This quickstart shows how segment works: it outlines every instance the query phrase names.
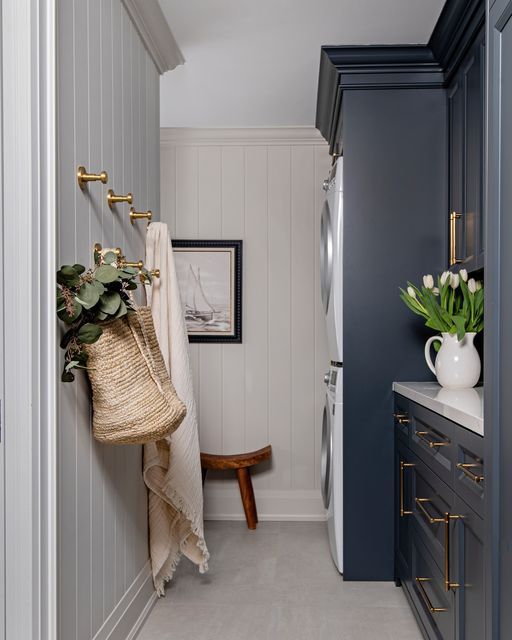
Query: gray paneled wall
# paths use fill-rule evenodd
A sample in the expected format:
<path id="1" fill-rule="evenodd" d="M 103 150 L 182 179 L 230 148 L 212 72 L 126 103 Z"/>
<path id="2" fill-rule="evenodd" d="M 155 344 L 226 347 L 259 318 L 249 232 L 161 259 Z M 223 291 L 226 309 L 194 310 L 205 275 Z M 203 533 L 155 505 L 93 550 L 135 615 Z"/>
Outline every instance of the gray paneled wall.
<path id="1" fill-rule="evenodd" d="M 162 220 L 168 223 L 175 238 L 244 239 L 243 308 L 243 344 L 192 344 L 191 351 L 196 396 L 198 401 L 201 449 L 208 452 L 236 453 L 272 444 L 274 455 L 272 466 L 254 474 L 259 516 L 268 519 L 318 519 L 324 516 L 319 487 L 321 421 L 325 392 L 322 375 L 328 368 L 325 328 L 319 293 L 319 221 L 323 198 L 322 183 L 331 167 L 326 145 L 314 128 L 208 130 L 162 129 L 161 140 Z M 244 518 L 236 480 L 216 479 L 213 473 L 206 482 L 204 515 L 208 518 Z"/>
<path id="2" fill-rule="evenodd" d="M 144 253 L 145 223 L 132 227 L 129 222 L 127 205 L 120 205 L 112 213 L 106 203 L 106 190 L 111 187 L 118 193 L 132 192 L 138 208 L 159 211 L 159 75 L 120 0 L 61 0 L 58 4 L 58 185 L 59 263 L 92 265 L 92 247 L 97 240 L 107 247 L 121 246 L 128 258 L 140 259 Z M 86 378 L 79 374 L 74 384 L 59 384 L 59 640 L 125 639 L 153 592 L 148 570 L 147 499 L 142 473 L 141 447 L 110 447 L 96 443 L 91 436 L 91 409 Z M 106 169 L 109 174 L 109 184 L 91 183 L 84 193 L 76 186 L 75 171 L 79 164 L 94 172 Z"/>

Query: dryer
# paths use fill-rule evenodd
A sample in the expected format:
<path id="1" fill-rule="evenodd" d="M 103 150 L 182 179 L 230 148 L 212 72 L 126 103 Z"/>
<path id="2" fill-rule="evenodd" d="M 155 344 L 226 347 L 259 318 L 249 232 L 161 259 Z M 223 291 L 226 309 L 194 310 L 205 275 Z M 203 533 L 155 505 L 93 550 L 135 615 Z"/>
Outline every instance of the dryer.
<path id="1" fill-rule="evenodd" d="M 320 243 L 320 262 L 321 294 L 323 307 L 326 318 L 330 362 L 342 363 L 342 330 L 343 326 L 342 313 L 342 292 L 343 283 L 342 279 L 343 251 L 343 158 L 339 157 L 334 164 L 329 177 L 324 183 L 326 195 L 321 217 Z"/>

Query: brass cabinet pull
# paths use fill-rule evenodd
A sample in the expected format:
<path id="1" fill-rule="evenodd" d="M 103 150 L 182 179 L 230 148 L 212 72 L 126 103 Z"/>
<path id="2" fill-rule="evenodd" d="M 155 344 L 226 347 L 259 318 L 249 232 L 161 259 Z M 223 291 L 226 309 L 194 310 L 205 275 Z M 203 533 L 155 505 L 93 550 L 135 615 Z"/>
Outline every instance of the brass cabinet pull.
<path id="1" fill-rule="evenodd" d="M 461 470 L 469 479 L 478 484 L 482 483 L 484 480 L 484 476 L 473 473 L 470 469 L 477 468 L 481 467 L 481 465 L 473 463 L 472 464 L 468 463 L 458 463 L 457 468 Z"/>
<path id="2" fill-rule="evenodd" d="M 442 523 L 446 521 L 444 517 L 437 517 L 433 516 L 429 513 L 424 505 L 431 502 L 431 500 L 427 498 L 417 498 L 416 496 L 415 500 L 416 504 L 427 519 L 430 524 Z"/>
<path id="3" fill-rule="evenodd" d="M 406 515 L 412 515 L 412 511 L 406 511 L 404 507 L 404 470 L 407 468 L 411 468 L 415 466 L 413 463 L 407 463 L 403 461 L 400 461 L 400 476 L 399 480 L 400 506 L 400 517 L 404 517 Z"/>
<path id="4" fill-rule="evenodd" d="M 450 215 L 450 266 L 461 263 L 463 261 L 456 257 L 456 221 L 462 217 L 462 214 L 453 211 Z"/>
<path id="5" fill-rule="evenodd" d="M 127 203 L 131 205 L 133 202 L 133 194 L 129 193 L 125 195 L 121 195 L 115 194 L 113 190 L 109 189 L 107 193 L 107 202 L 109 207 L 112 208 L 113 205 L 117 203 Z"/>
<path id="6" fill-rule="evenodd" d="M 423 585 L 423 583 L 432 581 L 430 578 L 420 577 L 416 577 L 415 580 L 418 586 L 421 595 L 430 613 L 446 612 L 447 610 L 446 608 L 434 607 Z"/>
<path id="7" fill-rule="evenodd" d="M 400 425 L 401 424 L 410 424 L 410 420 L 407 413 L 396 413 L 395 412 L 394 417 Z"/>
<path id="8" fill-rule="evenodd" d="M 450 575 L 450 521 L 453 519 L 461 519 L 463 516 L 456 515 L 452 515 L 447 512 L 444 517 L 445 527 L 445 547 L 444 570 L 444 582 L 446 591 L 457 588 L 460 586 L 458 583 L 451 582 Z"/>
<path id="9" fill-rule="evenodd" d="M 415 431 L 415 435 L 423 442 L 429 446 L 431 448 L 441 447 L 450 445 L 450 442 L 444 442 L 432 441 L 425 437 L 425 436 L 429 435 L 429 431 Z"/>
<path id="10" fill-rule="evenodd" d="M 102 171 L 100 174 L 96 174 L 88 173 L 87 172 L 84 166 L 79 166 L 77 169 L 77 173 L 76 175 L 78 184 L 81 189 L 84 190 L 88 182 L 95 181 L 99 181 L 106 185 L 108 179 L 108 175 L 106 171 Z"/>
<path id="11" fill-rule="evenodd" d="M 130 209 L 129 217 L 130 215 L 130 221 L 132 225 L 134 224 L 136 220 L 142 219 L 146 219 L 151 222 L 152 216 L 152 211 L 150 210 L 144 212 L 140 212 L 136 211 L 132 206 Z"/>

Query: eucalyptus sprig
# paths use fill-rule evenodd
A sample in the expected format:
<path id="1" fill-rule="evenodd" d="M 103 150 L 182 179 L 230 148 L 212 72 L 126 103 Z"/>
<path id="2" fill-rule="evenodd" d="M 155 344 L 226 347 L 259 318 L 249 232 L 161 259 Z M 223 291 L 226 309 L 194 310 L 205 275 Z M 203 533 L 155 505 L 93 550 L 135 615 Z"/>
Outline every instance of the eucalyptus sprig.
<path id="1" fill-rule="evenodd" d="M 472 278 L 468 279 L 467 271 L 463 269 L 457 275 L 447 271 L 437 277 L 437 288 L 434 284 L 434 279 L 432 275 L 424 275 L 421 289 L 408 281 L 406 290 L 400 288 L 400 297 L 411 310 L 425 319 L 425 325 L 430 328 L 441 333 L 457 334 L 457 340 L 462 340 L 467 332 L 480 333 L 484 327 L 484 292 L 482 283 Z"/>
<path id="2" fill-rule="evenodd" d="M 101 322 L 123 317 L 133 311 L 129 292 L 138 288 L 137 276 L 142 276 L 141 282 L 151 283 L 151 274 L 145 270 L 116 266 L 117 255 L 113 252 L 107 252 L 102 259 L 102 264 L 88 271 L 82 264 L 63 265 L 57 273 L 57 315 L 68 327 L 60 343 L 61 348 L 65 350 L 65 362 L 61 378 L 63 382 L 72 382 L 74 378 L 73 369 L 86 369 L 88 356 L 84 346 L 96 342 L 102 334 Z"/>

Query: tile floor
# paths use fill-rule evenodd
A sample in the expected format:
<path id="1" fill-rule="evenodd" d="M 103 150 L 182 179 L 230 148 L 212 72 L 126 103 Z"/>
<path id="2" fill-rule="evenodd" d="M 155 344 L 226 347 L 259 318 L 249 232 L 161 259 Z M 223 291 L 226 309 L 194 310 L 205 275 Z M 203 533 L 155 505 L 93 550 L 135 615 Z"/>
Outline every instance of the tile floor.
<path id="1" fill-rule="evenodd" d="M 159 600 L 138 637 L 141 640 L 421 640 L 421 634 L 401 590 L 390 583 L 343 582 L 333 565 L 329 553 L 325 523 L 275 522 L 261 522 L 256 531 L 248 531 L 243 522 L 207 522 L 206 539 L 211 554 L 210 571 L 202 576 L 185 558 L 181 563 L 174 579 L 167 589 L 166 597 Z"/>

